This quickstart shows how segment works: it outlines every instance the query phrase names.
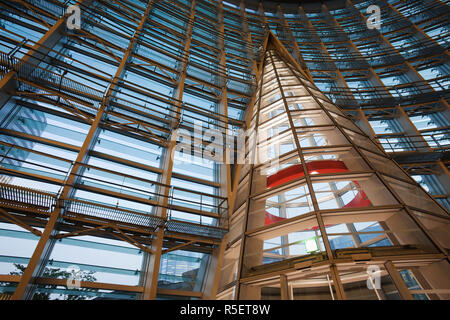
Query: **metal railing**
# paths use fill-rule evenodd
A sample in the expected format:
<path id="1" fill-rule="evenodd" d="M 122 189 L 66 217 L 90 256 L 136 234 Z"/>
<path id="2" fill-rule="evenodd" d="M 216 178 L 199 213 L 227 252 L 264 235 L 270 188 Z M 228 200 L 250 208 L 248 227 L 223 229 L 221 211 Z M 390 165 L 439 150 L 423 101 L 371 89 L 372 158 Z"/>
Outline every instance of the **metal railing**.
<path id="1" fill-rule="evenodd" d="M 0 204 L 5 206 L 22 207 L 31 206 L 35 209 L 41 212 L 51 212 L 55 208 L 56 204 L 56 194 L 35 190 L 28 188 L 1 183 L 0 186 Z"/>
<path id="2" fill-rule="evenodd" d="M 163 227 L 165 223 L 164 219 L 157 216 L 142 212 L 134 211 L 90 202 L 78 199 L 68 199 L 63 201 L 63 206 L 65 209 L 65 216 L 71 216 L 82 215 L 92 217 L 92 218 L 97 217 L 97 218 L 110 220 L 121 223 L 136 225 L 147 227 L 154 230 L 159 227 Z"/>
<path id="3" fill-rule="evenodd" d="M 120 225 L 127 225 L 143 227 L 152 230 L 159 228 L 163 228 L 172 233 L 181 233 L 221 239 L 228 230 L 225 228 L 179 220 L 169 217 L 165 219 L 150 213 L 142 212 L 135 210 L 130 210 L 78 199 L 58 199 L 58 195 L 28 188 L 12 185 L 5 183 L 0 183 L 0 204 L 6 207 L 19 208 L 27 210 L 49 213 L 55 209 L 57 205 L 64 210 L 64 217 L 69 218 L 83 217 L 95 222 L 104 224 L 106 220 Z"/>
<path id="4" fill-rule="evenodd" d="M 429 151 L 431 147 L 433 152 L 443 152 L 450 149 L 450 131 L 447 130 L 442 132 L 429 134 L 424 133 L 420 135 L 406 135 L 403 133 L 393 133 L 377 135 L 378 141 L 377 143 L 387 152 L 391 153 L 395 153 L 409 151 Z"/>
<path id="5" fill-rule="evenodd" d="M 386 106 L 403 104 L 411 102 L 427 101 L 434 100 L 444 97 L 448 97 L 450 93 L 450 87 L 446 83 L 448 78 L 450 82 L 450 77 L 441 77 L 427 82 L 423 81 L 414 82 L 389 86 L 372 86 L 365 88 L 356 88 L 334 87 L 328 91 L 323 91 L 323 93 L 330 97 L 334 101 L 339 102 L 344 108 L 346 104 L 354 106 L 355 100 L 359 106 L 380 105 Z"/>

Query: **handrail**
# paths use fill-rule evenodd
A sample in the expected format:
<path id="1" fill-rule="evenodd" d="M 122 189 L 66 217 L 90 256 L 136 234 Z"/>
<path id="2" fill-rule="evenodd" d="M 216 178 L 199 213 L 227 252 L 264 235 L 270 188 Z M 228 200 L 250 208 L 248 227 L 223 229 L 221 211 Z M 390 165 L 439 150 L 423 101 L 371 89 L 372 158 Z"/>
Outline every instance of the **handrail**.
<path id="1" fill-rule="evenodd" d="M 48 214 L 54 210 L 57 206 L 64 209 L 64 216 L 69 218 L 75 215 L 81 215 L 89 217 L 90 220 L 101 219 L 101 221 L 110 220 L 119 223 L 125 223 L 149 228 L 154 230 L 158 228 L 164 228 L 171 232 L 185 233 L 199 235 L 216 238 L 222 238 L 227 231 L 227 228 L 174 219 L 172 217 L 164 218 L 158 216 L 151 213 L 127 209 L 84 200 L 71 198 L 67 199 L 59 199 L 57 194 L 45 192 L 29 188 L 13 185 L 6 183 L 0 183 L 0 204 L 27 209 L 27 205 L 31 206 L 31 209 L 36 209 L 41 212 L 45 212 Z"/>
<path id="2" fill-rule="evenodd" d="M 450 130 L 436 133 L 428 134 L 425 133 L 420 135 L 406 135 L 402 132 L 394 133 L 376 134 L 377 140 L 382 140 L 375 142 L 387 152 L 393 152 L 391 153 L 410 151 L 417 151 L 421 149 L 426 149 L 431 148 L 435 152 L 442 152 L 450 149 Z M 389 139 L 398 139 L 398 141 L 392 141 Z M 440 130 L 436 127 L 436 131 Z M 435 144 L 430 144 L 432 142 Z"/>

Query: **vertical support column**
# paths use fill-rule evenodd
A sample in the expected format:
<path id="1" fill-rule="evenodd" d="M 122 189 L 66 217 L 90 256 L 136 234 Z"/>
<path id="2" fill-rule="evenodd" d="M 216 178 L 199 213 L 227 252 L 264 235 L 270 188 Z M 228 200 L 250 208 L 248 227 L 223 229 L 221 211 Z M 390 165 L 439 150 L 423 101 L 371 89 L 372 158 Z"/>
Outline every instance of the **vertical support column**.
<path id="1" fill-rule="evenodd" d="M 218 19 L 219 23 L 217 28 L 218 34 L 218 47 L 220 48 L 219 71 L 221 75 L 219 80 L 219 84 L 222 90 L 219 105 L 219 114 L 224 115 L 225 136 L 228 136 L 228 119 L 227 96 L 226 60 L 225 47 L 225 33 L 223 7 L 223 3 L 219 1 Z M 222 266 L 226 244 L 226 235 L 219 246 L 212 251 L 207 272 L 205 276 L 205 285 L 203 288 L 203 299 L 214 299 L 217 293 L 220 277 L 220 271 Z M 221 184 L 221 188 L 220 193 L 227 196 L 227 200 L 228 206 L 232 196 L 231 192 L 232 188 L 231 173 L 231 165 L 228 163 L 229 159 L 228 155 L 230 152 L 234 152 L 233 147 L 230 148 L 225 142 L 225 156 L 222 158 L 225 159 L 225 163 L 216 165 L 219 169 L 219 177 Z M 230 218 L 233 210 L 229 205 L 227 214 Z"/>
<path id="2" fill-rule="evenodd" d="M 54 242 L 50 241 L 50 238 L 56 233 L 55 226 L 60 216 L 60 208 L 55 208 L 51 214 L 42 234 L 26 268 L 10 300 L 27 300 L 31 299 L 34 293 L 34 288 L 33 284 L 34 280 L 44 269 L 50 253 L 53 247 Z"/>
<path id="3" fill-rule="evenodd" d="M 402 279 L 398 271 L 392 262 L 393 261 L 386 261 L 384 265 L 400 295 L 403 300 L 413 300 L 413 298 L 406 285 Z"/>
<path id="4" fill-rule="evenodd" d="M 10 299 L 14 300 L 31 299 L 34 291 L 33 281 L 43 270 L 49 255 L 52 250 L 54 242 L 48 241 L 55 232 L 55 227 L 60 215 L 60 208 L 56 207 L 51 213 L 43 233 L 37 244 L 24 273 L 14 293 Z M 60 18 L 24 56 L 18 64 L 21 65 L 26 63 L 38 66 L 43 61 L 49 58 L 48 54 L 51 50 L 62 38 L 66 20 L 66 15 Z M 0 82 L 0 109 L 6 104 L 11 97 L 15 89 L 16 84 L 15 82 L 16 72 L 12 70 L 6 74 Z M 91 3 L 89 0 L 84 3 Z"/>
<path id="5" fill-rule="evenodd" d="M 270 27 L 266 17 L 265 14 L 263 5 L 262 1 L 261 3 L 260 1 L 258 11 L 264 22 L 264 26 L 267 32 L 269 32 L 270 31 Z"/>
<path id="6" fill-rule="evenodd" d="M 231 254 L 232 257 L 237 256 L 236 258 L 230 258 L 232 259 L 236 259 L 237 268 L 236 275 L 236 281 L 234 295 L 233 299 L 239 299 L 240 296 L 245 298 L 249 294 L 258 296 L 258 290 L 254 288 L 247 288 L 247 286 L 238 284 L 241 275 L 243 254 L 245 245 L 245 232 L 247 229 L 247 217 L 250 203 L 248 197 L 243 206 L 245 211 L 242 213 L 244 216 L 242 224 L 243 224 L 243 232 L 241 236 L 237 241 L 241 244 L 228 250 L 237 250 L 239 254 Z M 247 37 L 247 55 L 250 61 L 249 68 L 252 74 L 255 78 L 257 85 L 259 82 L 259 74 L 256 60 L 254 58 L 253 44 L 248 24 L 244 1 L 241 1 L 240 8 L 242 19 L 242 28 Z M 229 228 L 237 227 L 232 222 L 232 214 L 239 215 L 240 210 L 234 211 L 238 191 L 242 189 L 239 186 L 239 180 L 244 164 L 239 163 L 239 160 L 238 163 L 234 165 L 233 180 L 231 191 L 232 193 L 228 203 L 229 209 L 229 219 L 230 223 Z M 255 94 L 251 100 L 245 112 L 244 119 L 245 119 L 244 130 L 250 127 L 253 114 L 254 114 Z M 251 193 L 252 175 L 251 166 L 248 176 L 248 192 Z M 224 249 L 224 255 L 230 252 Z M 239 224 L 240 226 L 240 222 L 235 222 Z"/>
<path id="7" fill-rule="evenodd" d="M 225 235 L 222 240 L 220 245 L 213 251 L 208 267 L 207 276 L 206 274 L 205 284 L 203 288 L 203 296 L 202 294 L 203 299 L 215 300 L 219 287 L 219 282 L 221 274 L 221 271 L 224 259 L 225 252 L 227 240 L 227 236 Z"/>
<path id="8" fill-rule="evenodd" d="M 163 243 L 164 234 L 164 230 L 158 230 L 156 239 L 152 245 L 153 254 L 149 257 L 144 265 L 144 274 L 145 278 L 143 280 L 144 290 L 141 296 L 141 300 L 152 300 L 156 299 L 158 281 Z M 177 128 L 181 119 L 181 110 L 183 93 L 187 70 L 188 59 L 195 16 L 196 0 L 192 0 L 191 11 L 189 18 L 185 47 L 182 58 L 180 70 L 180 74 L 174 94 L 175 101 L 174 120 L 172 123 L 172 130 Z M 169 199 L 174 157 L 176 144 L 176 136 L 175 139 L 170 139 L 169 145 L 165 151 L 162 161 L 162 167 L 164 170 L 161 177 L 161 181 L 165 186 L 160 189 L 160 205 L 156 214 L 165 220 L 167 216 L 167 210 Z"/>
<path id="9" fill-rule="evenodd" d="M 420 133 L 416 128 L 409 118 L 405 111 L 404 111 L 402 107 L 397 106 L 394 111 L 395 117 L 397 121 L 408 136 L 413 136 L 409 139 L 411 143 L 417 151 L 426 152 L 432 152 L 431 148 L 430 148 L 425 140 Z"/>
<path id="10" fill-rule="evenodd" d="M 243 18 L 243 22 L 242 27 L 247 36 L 248 48 L 248 58 L 253 62 L 249 66 L 251 73 L 255 78 L 256 85 L 259 80 L 259 74 L 258 70 L 257 63 L 254 58 L 253 44 L 250 31 L 248 25 L 247 14 L 246 14 L 244 1 L 241 0 L 241 6 L 240 4 L 241 13 Z M 230 210 L 234 211 L 234 204 L 236 197 L 240 174 L 241 174 L 242 164 L 237 163 L 234 167 L 233 182 L 231 191 L 232 195 L 228 203 Z M 245 120 L 245 124 L 244 129 L 249 127 L 253 111 L 253 107 L 255 99 L 253 96 L 246 110 L 244 118 Z M 231 214 L 228 218 L 231 219 Z"/>
<path id="11" fill-rule="evenodd" d="M 335 290 L 336 294 L 338 300 L 345 300 L 346 298 L 346 296 L 343 287 L 338 270 L 336 265 L 335 264 L 331 264 L 330 266 L 330 270 L 331 276 Z"/>
<path id="12" fill-rule="evenodd" d="M 140 23 L 131 39 L 123 57 L 109 86 L 107 91 L 97 112 L 97 114 L 93 122 L 78 154 L 74 166 L 73 166 L 66 183 L 61 193 L 61 198 L 65 200 L 73 190 L 72 186 L 79 175 L 80 168 L 82 163 L 85 163 L 89 155 L 88 154 L 96 140 L 99 133 L 98 126 L 105 116 L 105 112 L 109 103 L 110 99 L 114 97 L 117 88 L 121 79 L 122 79 L 125 72 L 125 67 L 131 57 L 138 38 L 139 37 L 144 25 L 153 3 L 153 0 L 151 0 L 148 5 L 145 12 L 142 17 Z"/>
<path id="13" fill-rule="evenodd" d="M 247 200 L 245 202 L 244 231 L 240 241 L 241 241 L 239 257 L 239 261 L 237 275 L 237 285 L 235 293 L 235 299 L 260 299 L 260 288 L 239 283 L 243 272 L 245 255 L 246 251 L 251 249 L 255 245 L 254 241 L 247 239 L 246 232 L 251 221 L 249 221 L 250 209 L 251 204 L 250 197 L 253 188 L 254 174 L 254 165 L 257 151 L 257 138 L 255 138 L 253 153 L 250 149 L 250 155 L 254 157 L 250 160 L 248 177 L 249 181 Z M 263 84 L 262 76 L 260 79 L 259 100 L 254 122 L 254 126 L 250 125 L 255 131 L 255 137 L 257 137 L 258 131 L 259 113 L 261 101 L 261 96 Z M 261 71 L 264 70 L 264 62 L 261 63 Z M 253 114 L 249 114 L 250 124 L 252 118 Z M 252 104 L 254 101 L 252 98 Z"/>
<path id="14" fill-rule="evenodd" d="M 161 261 L 162 250 L 164 234 L 164 229 L 159 229 L 154 240 L 152 242 L 151 249 L 154 253 L 150 255 L 145 253 L 142 273 L 143 281 L 142 285 L 144 289 L 141 296 L 141 300 L 154 300 L 157 294 L 159 274 L 159 269 Z"/>

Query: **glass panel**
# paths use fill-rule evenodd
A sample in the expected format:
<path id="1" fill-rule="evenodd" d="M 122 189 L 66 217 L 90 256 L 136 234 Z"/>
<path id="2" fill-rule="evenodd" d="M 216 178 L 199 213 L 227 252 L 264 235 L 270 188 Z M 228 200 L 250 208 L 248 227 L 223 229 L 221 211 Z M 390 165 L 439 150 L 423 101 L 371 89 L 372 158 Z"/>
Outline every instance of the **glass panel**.
<path id="1" fill-rule="evenodd" d="M 362 266 L 352 264 L 354 265 L 338 265 L 339 273 L 346 297 L 349 300 L 402 300 L 392 280 L 383 265 L 370 264 Z"/>
<path id="2" fill-rule="evenodd" d="M 337 128 L 333 127 L 319 127 L 314 129 L 303 129 L 297 128 L 296 131 L 298 140 L 299 138 L 300 145 L 302 148 L 318 146 L 346 145 L 350 143 L 348 141 Z"/>
<path id="3" fill-rule="evenodd" d="M 0 223 L 0 243 L 2 244 L 0 247 L 0 274 L 10 274 L 17 271 L 16 265 L 19 264 L 26 268 L 30 259 L 39 240 L 39 237 L 28 231 L 14 224 Z M 41 232 L 44 229 L 38 228 Z M 9 243 L 14 245 L 5 245 Z"/>
<path id="4" fill-rule="evenodd" d="M 385 177 L 385 179 L 391 186 L 403 201 L 409 206 L 417 208 L 426 210 L 431 212 L 445 216 L 448 216 L 446 211 L 439 206 L 423 189 L 415 184 L 403 182 L 389 177 Z"/>
<path id="5" fill-rule="evenodd" d="M 159 279 L 158 282 L 158 287 L 162 288 L 178 290 L 201 291 L 203 280 L 209 261 L 209 254 L 207 254 L 182 250 L 176 250 L 162 255 L 161 259 Z"/>
<path id="6" fill-rule="evenodd" d="M 297 280 L 290 281 L 288 284 L 292 286 L 293 300 L 336 300 L 336 295 L 332 280 L 330 274 L 325 274 L 319 275 L 315 274 L 311 274 L 301 279 Z"/>
<path id="7" fill-rule="evenodd" d="M 435 216 L 421 212 L 417 211 L 413 211 L 414 214 L 432 236 L 434 240 L 438 242 L 441 246 L 447 250 L 450 250 L 450 238 L 448 235 L 448 230 L 450 230 L 450 222 L 448 218 Z"/>
<path id="8" fill-rule="evenodd" d="M 251 206 L 248 229 L 251 230 L 258 227 L 264 226 L 305 214 L 313 210 L 313 205 L 309 193 L 308 187 L 304 184 L 285 191 L 275 193 L 276 191 L 270 193 L 262 199 L 255 200 L 251 201 Z"/>
<path id="9" fill-rule="evenodd" d="M 378 210 L 370 212 L 359 212 L 356 214 L 346 213 L 323 213 L 322 216 L 326 226 L 326 230 L 332 249 L 336 249 L 366 247 L 379 247 L 402 246 L 409 245 L 418 254 L 425 252 L 432 253 L 436 253 L 436 248 L 424 233 L 404 210 Z"/>
<path id="10" fill-rule="evenodd" d="M 90 236 L 81 236 L 74 238 L 64 238 L 56 242 L 45 269 L 44 274 L 48 274 L 48 277 L 53 277 L 52 274 L 57 273 L 65 274 L 71 266 L 77 266 L 85 277 L 87 281 L 129 285 L 138 285 L 143 256 L 142 251 L 128 243 L 122 241 Z"/>
<path id="11" fill-rule="evenodd" d="M 296 223 L 288 224 L 282 227 L 275 228 L 275 227 L 265 230 L 265 232 L 246 239 L 246 243 L 244 259 L 244 266 L 245 270 L 259 270 L 258 266 L 279 262 L 283 260 L 324 252 L 325 249 L 317 221 L 314 217 L 311 217 L 296 221 Z"/>
<path id="12" fill-rule="evenodd" d="M 396 201 L 386 188 L 384 188 L 379 180 L 376 176 L 373 175 L 369 177 L 359 178 L 345 178 L 345 176 L 340 176 L 339 181 L 334 177 L 329 179 L 327 182 L 314 182 L 318 180 L 324 180 L 319 176 L 313 176 L 312 178 L 315 195 L 320 209 L 351 208 L 368 207 L 382 205 L 396 204 Z"/>

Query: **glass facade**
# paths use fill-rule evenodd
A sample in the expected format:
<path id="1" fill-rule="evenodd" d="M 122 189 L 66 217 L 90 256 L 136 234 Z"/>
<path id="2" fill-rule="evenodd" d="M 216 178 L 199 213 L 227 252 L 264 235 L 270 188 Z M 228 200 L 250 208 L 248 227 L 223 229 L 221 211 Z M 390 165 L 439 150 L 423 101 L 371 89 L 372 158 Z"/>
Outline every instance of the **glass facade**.
<path id="1" fill-rule="evenodd" d="M 270 2 L 201 0 L 57 1 L 0 1 L 0 298 L 25 299 L 211 299 L 219 298 L 314 299 L 450 299 L 450 285 L 441 279 L 448 275 L 449 178 L 446 154 L 450 141 L 449 136 L 447 4 L 441 1 L 352 0 L 277 4 Z M 369 289 L 367 269 L 355 265 L 359 258 L 380 268 L 381 289 Z M 367 8 L 374 4 L 381 8 L 381 28 L 369 30 Z M 74 287 L 69 281 L 82 281 Z"/>
<path id="2" fill-rule="evenodd" d="M 244 235 L 233 234 L 232 247 L 225 252 L 235 269 L 224 269 L 221 297 L 241 299 L 320 299 L 361 299 L 365 300 L 406 299 L 428 299 L 419 283 L 409 270 L 398 270 L 392 261 L 411 250 L 430 256 L 448 250 L 448 244 L 440 248 L 436 230 L 425 227 L 414 215 L 413 208 L 417 207 L 425 216 L 438 215 L 442 224 L 448 219 L 448 213 L 408 175 L 335 105 L 313 85 L 309 77 L 289 54 L 285 52 L 282 44 L 271 32 L 267 39 L 249 124 L 251 131 L 247 144 L 245 163 L 247 167 L 242 171 L 237 191 L 248 194 L 236 200 L 234 216 L 243 216 L 244 223 L 238 220 L 229 227 L 242 229 Z M 445 280 L 449 265 L 445 261 L 431 262 L 426 266 L 420 266 L 419 260 L 410 262 L 424 284 L 436 277 Z M 379 160 L 396 172 L 395 177 L 378 168 Z M 425 292 L 448 292 L 447 285 L 442 290 L 435 288 Z M 293 106 L 291 100 L 303 102 L 301 107 Z M 374 257 L 384 255 L 384 264 Z M 390 277 L 392 285 L 381 286 Z M 371 153 L 377 154 L 382 160 L 369 157 Z M 429 275 L 429 268 L 436 268 L 436 273 Z M 375 270 L 373 278 L 369 270 Z"/>

